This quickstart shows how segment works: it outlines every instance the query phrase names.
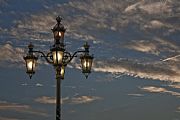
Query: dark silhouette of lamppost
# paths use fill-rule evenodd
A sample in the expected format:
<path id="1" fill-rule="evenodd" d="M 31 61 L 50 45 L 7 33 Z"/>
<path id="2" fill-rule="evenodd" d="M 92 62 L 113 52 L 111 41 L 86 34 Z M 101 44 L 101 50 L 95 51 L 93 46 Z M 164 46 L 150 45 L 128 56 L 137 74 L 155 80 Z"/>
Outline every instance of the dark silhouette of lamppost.
<path id="1" fill-rule="evenodd" d="M 56 19 L 57 20 L 57 24 L 53 27 L 52 31 L 54 35 L 54 43 L 51 48 L 49 52 L 47 54 L 41 51 L 32 49 L 34 48 L 34 47 L 31 42 L 28 46 L 29 50 L 27 55 L 24 58 L 26 65 L 27 70 L 26 73 L 29 74 L 30 80 L 33 74 L 35 74 L 35 69 L 38 58 L 37 54 L 41 54 L 41 57 L 45 58 L 45 59 L 48 63 L 53 65 L 56 71 L 56 113 L 56 120 L 61 120 L 61 80 L 64 79 L 65 67 L 66 67 L 68 63 L 70 63 L 73 58 L 80 54 L 80 56 L 82 72 L 85 75 L 86 79 L 91 72 L 91 68 L 93 60 L 93 56 L 89 54 L 89 46 L 87 42 L 84 45 L 84 50 L 80 50 L 76 51 L 72 54 L 70 52 L 66 51 L 64 41 L 64 35 L 66 30 L 62 24 L 61 22 L 62 18 L 58 16 Z"/>

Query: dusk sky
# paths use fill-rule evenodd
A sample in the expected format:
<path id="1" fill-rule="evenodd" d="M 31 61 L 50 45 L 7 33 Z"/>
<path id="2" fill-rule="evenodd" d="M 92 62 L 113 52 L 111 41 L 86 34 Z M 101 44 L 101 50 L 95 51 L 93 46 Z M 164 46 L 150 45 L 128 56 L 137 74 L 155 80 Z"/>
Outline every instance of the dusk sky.
<path id="1" fill-rule="evenodd" d="M 28 50 L 27 46 L 31 41 L 34 45 L 36 50 L 41 50 L 47 53 L 53 43 L 53 34 L 51 29 L 56 23 L 56 17 L 59 16 L 63 17 L 62 23 L 67 29 L 65 35 L 66 50 L 72 52 L 82 49 L 83 44 L 87 41 L 90 45 L 90 52 L 94 54 L 94 59 L 92 71 L 87 80 L 79 68 L 81 62 L 77 56 L 66 68 L 65 78 L 62 82 L 62 119 L 65 120 L 180 120 L 180 0 L 0 0 L 0 120 L 55 120 L 55 88 L 56 84 L 54 68 L 39 57 L 37 69 L 31 80 L 26 73 L 25 63 L 23 59 Z"/>

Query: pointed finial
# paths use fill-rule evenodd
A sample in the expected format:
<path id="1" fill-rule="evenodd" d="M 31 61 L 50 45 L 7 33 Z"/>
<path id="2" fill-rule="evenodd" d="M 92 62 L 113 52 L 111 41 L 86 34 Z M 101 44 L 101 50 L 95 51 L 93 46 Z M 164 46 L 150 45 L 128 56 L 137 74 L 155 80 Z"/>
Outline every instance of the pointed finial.
<path id="1" fill-rule="evenodd" d="M 63 18 L 59 16 L 58 15 L 56 19 L 57 23 L 60 23 L 62 19 Z"/>
<path id="2" fill-rule="evenodd" d="M 89 46 L 87 41 L 84 45 L 84 48 L 86 52 L 89 52 Z"/>
<path id="3" fill-rule="evenodd" d="M 31 41 L 30 44 L 28 46 L 29 49 L 32 49 L 34 46 Z"/>

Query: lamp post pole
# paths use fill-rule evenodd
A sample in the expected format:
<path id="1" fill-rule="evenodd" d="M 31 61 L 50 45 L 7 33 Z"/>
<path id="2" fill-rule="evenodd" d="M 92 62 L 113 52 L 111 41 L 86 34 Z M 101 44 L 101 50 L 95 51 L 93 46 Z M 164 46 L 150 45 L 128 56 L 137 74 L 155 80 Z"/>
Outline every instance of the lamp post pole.
<path id="1" fill-rule="evenodd" d="M 45 59 L 48 63 L 53 65 L 56 71 L 56 120 L 61 120 L 61 80 L 64 79 L 65 69 L 65 68 L 69 62 L 70 63 L 73 58 L 78 56 L 77 55 L 80 53 L 81 53 L 80 57 L 81 63 L 82 73 L 85 75 L 86 79 L 91 72 L 91 69 L 93 60 L 93 56 L 89 54 L 89 46 L 87 42 L 84 45 L 84 50 L 80 50 L 76 51 L 72 54 L 70 52 L 66 51 L 64 41 L 64 34 L 66 30 L 62 24 L 61 23 L 62 18 L 60 18 L 59 16 L 55 19 L 57 20 L 57 24 L 53 27 L 52 31 L 54 35 L 54 44 L 53 44 L 51 49 L 50 50 L 47 54 L 39 50 L 34 50 L 34 47 L 31 42 L 28 46 L 29 51 L 28 52 L 24 59 L 26 63 L 27 72 L 26 70 L 26 72 L 29 76 L 31 80 L 33 74 L 35 74 L 36 63 L 37 63 L 38 58 L 37 54 L 41 54 L 41 57 L 45 58 Z"/>
<path id="2" fill-rule="evenodd" d="M 56 120 L 61 120 L 61 78 L 59 74 L 59 70 L 57 67 L 56 72 L 57 70 L 56 77 Z"/>

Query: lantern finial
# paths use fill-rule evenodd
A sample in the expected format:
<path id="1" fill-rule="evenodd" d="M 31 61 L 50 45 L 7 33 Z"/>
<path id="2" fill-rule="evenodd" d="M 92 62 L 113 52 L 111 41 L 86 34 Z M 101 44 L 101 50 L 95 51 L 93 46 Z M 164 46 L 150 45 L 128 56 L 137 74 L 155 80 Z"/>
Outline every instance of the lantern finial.
<path id="1" fill-rule="evenodd" d="M 57 16 L 56 20 L 58 24 L 61 22 L 62 18 L 63 17 Z"/>

